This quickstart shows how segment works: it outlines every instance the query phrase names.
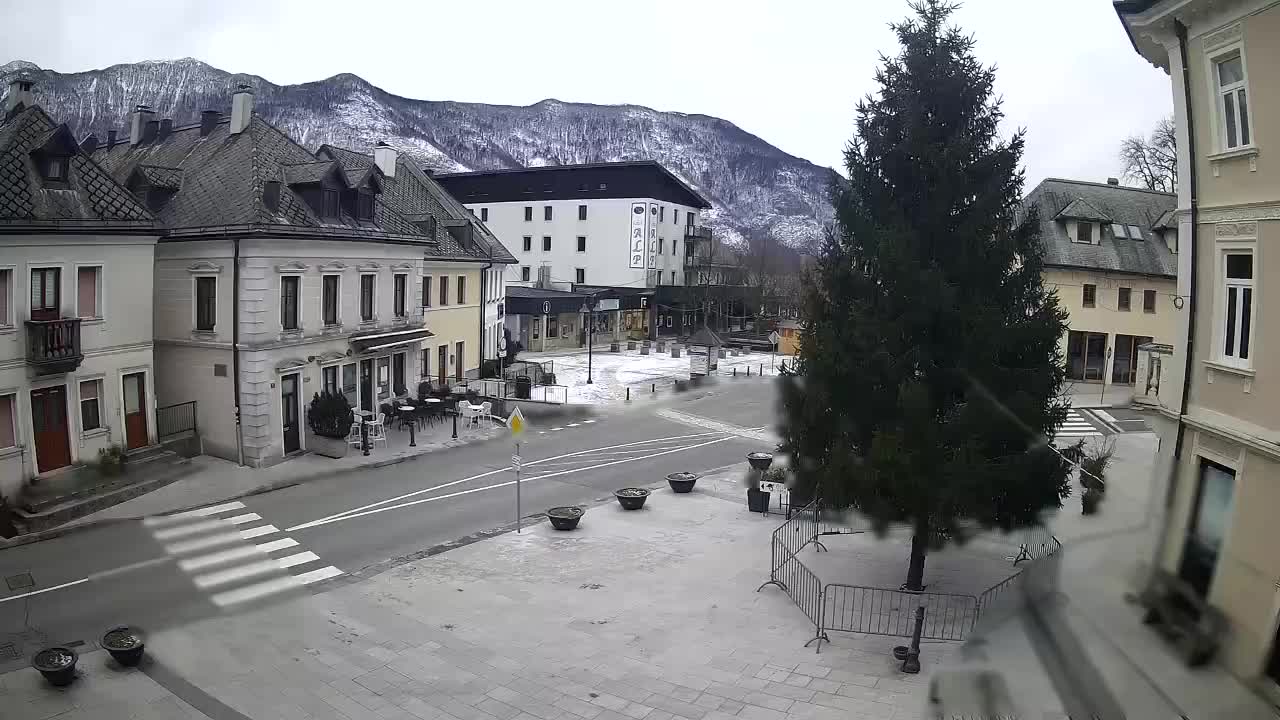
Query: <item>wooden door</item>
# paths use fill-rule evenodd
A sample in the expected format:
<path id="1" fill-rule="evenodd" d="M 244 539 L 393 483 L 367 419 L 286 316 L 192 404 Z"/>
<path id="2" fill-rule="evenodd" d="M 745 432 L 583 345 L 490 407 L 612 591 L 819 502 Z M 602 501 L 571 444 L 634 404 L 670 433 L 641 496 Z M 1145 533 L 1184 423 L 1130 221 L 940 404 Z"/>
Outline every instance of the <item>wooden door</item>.
<path id="1" fill-rule="evenodd" d="M 66 386 L 58 386 L 31 391 L 32 424 L 36 449 L 36 459 L 39 472 L 45 473 L 71 464 L 66 404 Z"/>
<path id="2" fill-rule="evenodd" d="M 123 393 L 126 445 L 127 449 L 131 450 L 145 447 L 149 444 L 145 379 L 145 373 L 140 372 L 123 375 Z"/>
<path id="3" fill-rule="evenodd" d="M 284 451 L 287 454 L 300 450 L 300 439 L 298 393 L 298 374 L 291 374 L 281 377 L 281 384 L 282 428 Z"/>
<path id="4" fill-rule="evenodd" d="M 455 352 L 455 380 L 460 382 L 463 378 L 464 362 L 464 342 L 457 342 Z"/>
<path id="5" fill-rule="evenodd" d="M 440 345 L 437 352 L 438 358 L 437 364 L 439 384 L 443 387 L 446 383 L 447 373 L 448 351 L 447 345 Z"/>
<path id="6" fill-rule="evenodd" d="M 60 318 L 60 268 L 38 268 L 31 271 L 31 281 L 30 285 L 31 299 L 30 319 L 38 321 L 53 320 Z"/>

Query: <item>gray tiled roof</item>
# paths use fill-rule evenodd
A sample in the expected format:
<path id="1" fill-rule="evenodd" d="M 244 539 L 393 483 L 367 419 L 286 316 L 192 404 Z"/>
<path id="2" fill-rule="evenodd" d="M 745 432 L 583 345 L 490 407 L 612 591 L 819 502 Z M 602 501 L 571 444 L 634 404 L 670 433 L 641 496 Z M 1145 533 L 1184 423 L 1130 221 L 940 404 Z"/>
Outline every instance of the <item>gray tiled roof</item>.
<path id="1" fill-rule="evenodd" d="M 243 132 L 232 135 L 229 120 L 220 121 L 206 136 L 201 136 L 199 124 L 174 128 L 167 136 L 134 146 L 126 139 L 111 147 L 99 145 L 92 157 L 122 183 L 138 171 L 148 178 L 160 168 L 171 172 L 166 180 L 179 182 L 179 190 L 163 204 L 156 216 L 172 236 L 232 226 L 259 229 L 265 232 L 299 232 L 316 237 L 421 242 L 425 256 L 463 260 L 487 260 L 489 254 L 486 249 L 461 247 L 447 231 L 444 224 L 453 216 L 438 203 L 415 207 L 402 197 L 413 194 L 414 177 L 407 171 L 399 183 L 376 172 L 383 192 L 375 197 L 374 222 L 362 221 L 344 213 L 338 218 L 320 218 L 291 184 L 316 182 L 336 168 L 347 183 L 368 181 L 373 158 L 348 151 L 313 154 L 256 114 Z M 434 238 L 426 236 L 426 228 L 405 215 L 410 208 L 419 213 L 432 213 L 439 220 Z M 272 210 L 263 202 L 264 184 L 269 181 L 281 182 L 278 210 Z"/>
<path id="2" fill-rule="evenodd" d="M 100 223 L 105 226 L 121 224 L 149 228 L 154 224 L 154 217 L 137 198 L 88 157 L 79 151 L 65 125 L 57 126 L 39 106 L 24 109 L 0 124 L 0 222 L 7 225 L 46 224 L 75 221 L 82 227 Z M 65 186 L 52 187 L 47 185 L 32 158 L 31 152 L 56 141 L 72 152 L 68 165 L 68 180 Z"/>
<path id="3" fill-rule="evenodd" d="M 1043 181 L 1024 199 L 1024 207 L 1036 207 L 1038 211 L 1045 266 L 1097 270 L 1176 278 L 1176 258 L 1162 237 L 1151 229 L 1171 210 L 1176 210 L 1176 195 L 1127 187 L 1051 178 Z M 1097 215 L 1092 218 L 1106 217 L 1107 221 L 1140 228 L 1143 240 L 1117 238 L 1110 232 L 1094 231 L 1098 244 L 1073 243 L 1067 235 L 1065 218 L 1059 216 L 1070 206 L 1075 206 L 1080 213 L 1090 207 Z"/>

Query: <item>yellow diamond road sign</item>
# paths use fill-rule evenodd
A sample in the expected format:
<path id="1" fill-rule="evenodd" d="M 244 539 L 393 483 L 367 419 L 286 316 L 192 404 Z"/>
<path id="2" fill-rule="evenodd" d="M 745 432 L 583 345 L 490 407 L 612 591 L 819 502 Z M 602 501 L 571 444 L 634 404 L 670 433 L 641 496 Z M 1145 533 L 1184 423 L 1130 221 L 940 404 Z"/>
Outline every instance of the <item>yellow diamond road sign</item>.
<path id="1" fill-rule="evenodd" d="M 508 418 L 506 423 L 512 433 L 518 435 L 524 431 L 527 423 L 518 406 L 512 412 Z"/>

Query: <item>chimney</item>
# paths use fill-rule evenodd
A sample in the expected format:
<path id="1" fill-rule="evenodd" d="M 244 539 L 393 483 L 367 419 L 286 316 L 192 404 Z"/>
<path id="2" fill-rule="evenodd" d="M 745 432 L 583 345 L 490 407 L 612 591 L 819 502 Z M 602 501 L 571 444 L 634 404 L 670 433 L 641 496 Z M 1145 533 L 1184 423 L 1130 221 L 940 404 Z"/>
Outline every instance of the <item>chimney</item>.
<path id="1" fill-rule="evenodd" d="M 376 165 L 382 172 L 384 176 L 394 178 L 396 170 L 397 150 L 384 142 L 379 141 L 374 148 L 374 160 Z"/>
<path id="2" fill-rule="evenodd" d="M 206 110 L 201 113 L 200 126 L 200 136 L 204 137 L 209 135 L 220 121 L 221 117 L 219 111 L 215 110 Z"/>
<path id="3" fill-rule="evenodd" d="M 146 124 L 154 115 L 154 111 L 148 106 L 144 104 L 139 104 L 136 107 L 131 119 L 130 140 L 130 144 L 135 146 L 142 142 Z"/>
<path id="4" fill-rule="evenodd" d="M 91 134 L 84 139 L 80 144 L 80 150 L 86 154 L 92 154 L 96 149 L 98 145 L 98 141 L 95 134 Z"/>
<path id="5" fill-rule="evenodd" d="M 109 149 L 115 145 L 117 141 L 117 130 L 112 129 L 107 131 L 107 135 L 106 146 Z"/>
<path id="6" fill-rule="evenodd" d="M 143 127 L 143 142 L 152 142 L 157 138 L 159 130 L 160 122 L 156 120 L 148 120 Z"/>
<path id="7" fill-rule="evenodd" d="M 249 126 L 253 112 L 253 93 L 248 85 L 239 85 L 233 96 L 230 129 L 230 133 L 234 135 L 242 132 Z"/>
<path id="8" fill-rule="evenodd" d="M 1107 180 L 1107 184 L 1113 186 L 1119 186 L 1119 178 L 1109 177 Z"/>
<path id="9" fill-rule="evenodd" d="M 173 122 L 172 119 L 167 118 L 160 121 L 158 137 L 162 140 L 171 135 Z"/>
<path id="10" fill-rule="evenodd" d="M 25 77 L 19 77 L 11 80 L 8 87 L 8 92 L 4 115 L 9 116 L 16 110 L 19 104 L 30 108 L 34 103 L 32 91 L 35 82 Z"/>

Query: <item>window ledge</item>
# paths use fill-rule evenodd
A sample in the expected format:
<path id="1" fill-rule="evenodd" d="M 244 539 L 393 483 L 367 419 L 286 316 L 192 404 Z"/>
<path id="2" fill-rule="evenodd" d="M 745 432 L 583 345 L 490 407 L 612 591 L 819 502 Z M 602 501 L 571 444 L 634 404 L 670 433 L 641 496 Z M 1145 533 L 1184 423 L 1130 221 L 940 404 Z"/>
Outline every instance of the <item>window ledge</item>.
<path id="1" fill-rule="evenodd" d="M 304 334 L 301 328 L 295 329 L 283 330 L 279 336 L 281 341 L 288 341 L 299 340 L 303 338 Z"/>
<path id="2" fill-rule="evenodd" d="M 1207 155 L 1207 159 L 1214 162 L 1245 157 L 1256 157 L 1259 153 L 1258 147 L 1250 145 Z"/>
<path id="3" fill-rule="evenodd" d="M 212 340 L 216 338 L 217 334 L 215 330 L 192 330 L 191 335 L 192 339 L 204 340 Z"/>
<path id="4" fill-rule="evenodd" d="M 109 434 L 109 429 L 104 427 L 101 427 L 82 432 L 81 437 L 84 439 L 91 439 L 102 436 L 105 436 Z"/>
<path id="5" fill-rule="evenodd" d="M 81 318 L 81 323 L 82 327 L 84 326 L 102 324 L 105 322 L 105 317 L 100 317 L 86 318 Z"/>
<path id="6" fill-rule="evenodd" d="M 1203 364 L 1210 369 L 1249 378 L 1253 378 L 1256 374 L 1254 370 L 1250 368 L 1246 368 L 1211 360 L 1202 360 Z"/>
<path id="7" fill-rule="evenodd" d="M 4 334 L 16 332 L 18 326 L 11 324 L 0 324 L 0 334 Z"/>
<path id="8" fill-rule="evenodd" d="M 6 459 L 18 455 L 24 451 L 24 446 L 19 445 L 4 448 L 0 448 L 0 459 Z"/>

